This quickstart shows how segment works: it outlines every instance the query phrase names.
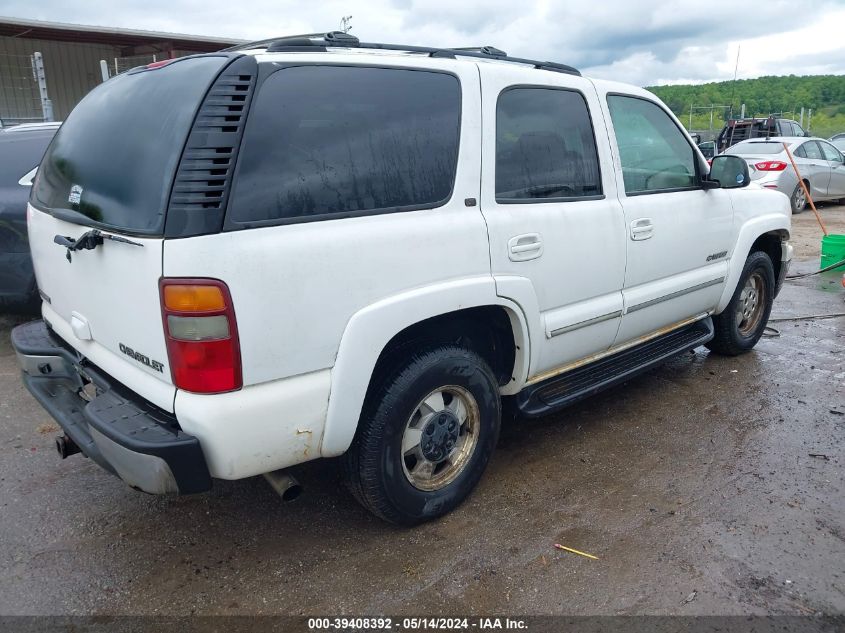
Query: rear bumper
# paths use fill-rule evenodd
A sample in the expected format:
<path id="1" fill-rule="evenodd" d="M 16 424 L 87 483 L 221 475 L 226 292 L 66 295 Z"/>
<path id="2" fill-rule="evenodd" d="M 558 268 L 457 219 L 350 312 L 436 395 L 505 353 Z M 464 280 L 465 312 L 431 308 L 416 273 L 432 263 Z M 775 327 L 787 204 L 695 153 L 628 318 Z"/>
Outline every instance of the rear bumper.
<path id="1" fill-rule="evenodd" d="M 155 407 L 110 378 L 88 362 L 51 332 L 44 321 L 36 321 L 16 327 L 12 332 L 12 344 L 23 372 L 23 381 L 30 392 L 88 457 L 135 488 L 153 494 L 175 493 L 188 494 L 206 491 L 211 488 L 211 478 L 198 438 L 180 431 L 174 416 Z M 93 384 L 95 395 L 89 400 L 82 397 L 82 388 Z"/>

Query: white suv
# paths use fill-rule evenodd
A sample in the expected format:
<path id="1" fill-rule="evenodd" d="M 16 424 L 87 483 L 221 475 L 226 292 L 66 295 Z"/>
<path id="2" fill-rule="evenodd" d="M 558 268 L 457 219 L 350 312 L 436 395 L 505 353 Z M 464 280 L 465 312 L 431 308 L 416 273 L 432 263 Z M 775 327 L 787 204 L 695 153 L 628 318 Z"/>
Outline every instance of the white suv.
<path id="1" fill-rule="evenodd" d="M 745 160 L 719 155 L 709 167 L 673 114 L 651 93 L 629 85 L 587 79 L 568 66 L 508 57 L 498 49 L 441 49 L 360 43 L 351 36 L 335 33 L 264 41 L 229 51 L 160 62 L 119 75 L 90 92 L 63 124 L 40 166 L 28 211 L 29 237 L 43 303 L 43 320 L 21 326 L 12 335 L 29 390 L 65 430 L 57 442 L 63 456 L 80 451 L 139 490 L 154 493 L 205 491 L 213 481 L 266 474 L 278 490 L 291 494 L 285 468 L 315 458 L 345 455 L 347 485 L 364 506 L 390 522 L 413 524 L 444 514 L 462 502 L 479 480 L 497 443 L 503 402 L 526 417 L 551 412 L 700 344 L 727 355 L 749 351 L 760 337 L 791 257 L 789 200 L 783 195 L 751 185 Z"/>

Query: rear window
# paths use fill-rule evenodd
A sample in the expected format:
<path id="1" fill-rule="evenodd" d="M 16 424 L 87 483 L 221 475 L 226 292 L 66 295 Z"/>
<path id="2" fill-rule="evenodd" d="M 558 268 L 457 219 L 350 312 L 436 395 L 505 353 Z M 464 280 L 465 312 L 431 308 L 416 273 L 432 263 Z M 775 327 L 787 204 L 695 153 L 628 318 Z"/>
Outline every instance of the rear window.
<path id="1" fill-rule="evenodd" d="M 434 207 L 445 203 L 451 196 L 457 162 L 460 121 L 460 84 L 454 75 L 429 71 L 365 67 L 301 66 L 277 71 L 265 80 L 253 104 L 245 132 L 229 214 L 228 223 L 274 223 L 293 222 Z"/>
<path id="2" fill-rule="evenodd" d="M 782 142 L 744 142 L 735 145 L 725 152 L 729 154 L 742 155 L 778 154 L 784 150 Z"/>
<path id="3" fill-rule="evenodd" d="M 226 61 L 225 57 L 210 56 L 179 60 L 156 69 L 122 74 L 95 88 L 79 103 L 59 130 L 44 157 L 32 193 L 32 204 L 49 212 L 61 212 L 73 221 L 144 234 L 161 234 L 172 179 L 195 114 L 207 89 Z"/>

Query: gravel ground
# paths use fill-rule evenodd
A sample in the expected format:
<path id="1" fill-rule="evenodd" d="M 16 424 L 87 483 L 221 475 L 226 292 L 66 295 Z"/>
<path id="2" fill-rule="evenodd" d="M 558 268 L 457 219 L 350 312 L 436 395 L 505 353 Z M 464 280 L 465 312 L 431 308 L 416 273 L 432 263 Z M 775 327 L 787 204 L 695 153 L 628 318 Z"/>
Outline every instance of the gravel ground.
<path id="1" fill-rule="evenodd" d="M 392 528 L 367 515 L 337 484 L 337 464 L 327 460 L 295 469 L 307 492 L 293 504 L 282 504 L 262 479 L 218 483 L 210 494 L 181 498 L 147 496 L 133 491 L 80 456 L 60 462 L 52 445 L 57 427 L 22 387 L 8 339 L 9 327 L 23 316 L 0 317 L 0 614 L 446 614 L 450 613 L 591 614 L 840 614 L 845 612 L 845 388 L 845 319 L 778 321 L 779 337 L 763 339 L 754 352 L 738 358 L 713 357 L 702 348 L 611 391 L 539 421 L 518 421 L 505 426 L 499 448 L 480 486 L 465 505 L 442 520 L 411 530 Z M 841 272 L 788 283 L 774 306 L 775 318 L 844 311 Z M 796 271 L 812 271 L 817 265 L 820 232 L 810 211 L 795 218 Z M 845 233 L 845 208 L 827 205 L 821 210 L 832 232 Z M 554 549 L 557 542 L 598 556 L 596 561 Z"/>

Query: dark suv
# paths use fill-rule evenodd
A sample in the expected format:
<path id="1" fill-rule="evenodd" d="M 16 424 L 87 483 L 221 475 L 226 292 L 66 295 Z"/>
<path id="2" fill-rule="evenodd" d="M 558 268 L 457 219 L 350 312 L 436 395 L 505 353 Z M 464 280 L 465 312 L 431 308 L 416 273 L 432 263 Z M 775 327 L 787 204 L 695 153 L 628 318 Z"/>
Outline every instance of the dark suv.
<path id="1" fill-rule="evenodd" d="M 762 138 L 779 136 L 788 137 L 801 137 L 810 135 L 797 123 L 793 120 L 770 116 L 766 118 L 754 118 L 732 119 L 728 121 L 719 134 L 716 140 L 716 153 L 722 153 L 730 147 L 742 141 L 757 138 Z"/>

